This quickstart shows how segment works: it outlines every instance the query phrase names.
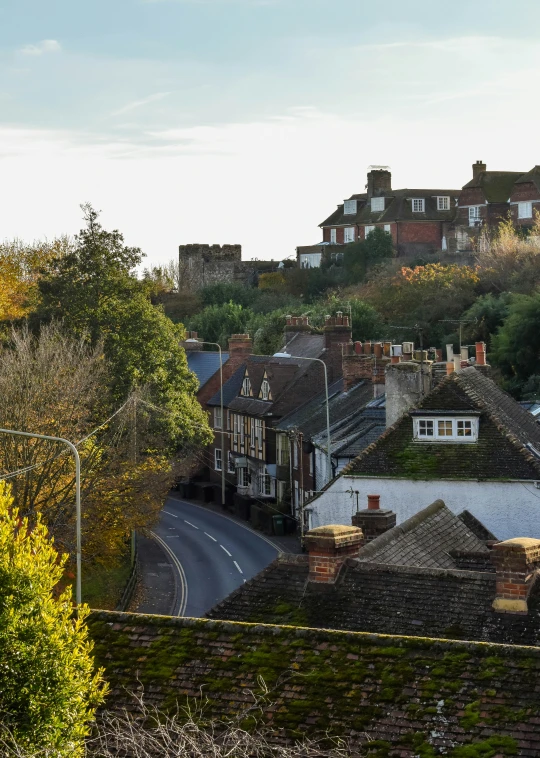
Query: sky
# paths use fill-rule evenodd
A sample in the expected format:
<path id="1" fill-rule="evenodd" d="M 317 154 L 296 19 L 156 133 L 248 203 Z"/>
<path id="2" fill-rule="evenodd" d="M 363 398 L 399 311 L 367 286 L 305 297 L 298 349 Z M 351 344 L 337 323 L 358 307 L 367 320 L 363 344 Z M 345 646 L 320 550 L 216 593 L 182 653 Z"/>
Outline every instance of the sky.
<path id="1" fill-rule="evenodd" d="M 319 224 L 350 194 L 364 191 L 369 164 L 391 166 L 393 187 L 459 188 L 472 177 L 471 163 L 482 159 L 491 169 L 527 171 L 540 161 L 537 133 L 540 105 L 537 89 L 540 76 L 540 3 L 536 0 L 455 0 L 451 3 L 414 0 L 171 0 L 0 0 L 0 239 L 34 240 L 76 233 L 82 225 L 80 203 L 90 202 L 100 212 L 104 227 L 121 229 L 128 244 L 142 247 L 148 266 L 172 260 L 181 243 L 242 243 L 244 260 L 294 257 L 296 246 L 320 242 Z"/>

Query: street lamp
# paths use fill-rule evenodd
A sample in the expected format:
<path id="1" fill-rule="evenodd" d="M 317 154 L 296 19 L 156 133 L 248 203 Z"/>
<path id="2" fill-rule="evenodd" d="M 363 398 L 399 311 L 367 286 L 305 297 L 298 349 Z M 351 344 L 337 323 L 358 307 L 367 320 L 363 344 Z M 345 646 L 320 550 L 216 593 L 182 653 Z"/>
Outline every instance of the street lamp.
<path id="1" fill-rule="evenodd" d="M 54 436 L 4 429 L 0 429 L 0 433 L 8 434 L 14 436 L 21 436 L 59 442 L 68 446 L 73 454 L 75 461 L 76 499 L 76 604 L 79 606 L 81 602 L 81 498 L 80 475 L 80 459 L 79 454 L 75 445 L 66 439 Z"/>
<path id="2" fill-rule="evenodd" d="M 224 417 L 223 394 L 223 366 L 221 346 L 217 343 L 202 341 L 194 338 L 190 338 L 185 340 L 186 343 L 216 346 L 219 352 L 220 366 L 220 397 L 221 419 L 221 449 L 222 453 L 221 466 L 221 485 L 222 507 L 225 507 L 225 453 L 224 430 Z"/>
<path id="3" fill-rule="evenodd" d="M 315 361 L 322 364 L 324 371 L 325 390 L 326 402 L 326 416 L 327 438 L 327 469 L 328 483 L 332 478 L 331 451 L 330 436 L 330 426 L 329 401 L 327 367 L 324 361 L 317 358 L 313 358 L 294 356 L 286 352 L 278 352 L 271 357 L 296 359 L 303 360 Z"/>

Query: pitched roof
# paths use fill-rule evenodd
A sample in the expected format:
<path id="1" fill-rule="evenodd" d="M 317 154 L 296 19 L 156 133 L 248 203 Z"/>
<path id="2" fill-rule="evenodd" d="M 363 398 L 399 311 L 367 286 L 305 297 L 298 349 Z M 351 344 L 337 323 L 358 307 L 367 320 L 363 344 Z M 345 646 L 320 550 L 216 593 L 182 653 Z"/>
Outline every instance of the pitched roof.
<path id="1" fill-rule="evenodd" d="M 536 166 L 528 172 L 524 174 L 517 179 L 515 183 L 518 184 L 529 183 L 533 183 L 540 191 L 540 166 Z"/>
<path id="2" fill-rule="evenodd" d="M 435 568 L 459 568 L 459 564 L 452 555 L 453 551 L 483 555 L 489 558 L 489 550 L 464 523 L 461 519 L 448 509 L 442 500 L 438 500 L 429 506 L 370 542 L 361 550 L 358 560 L 363 563 L 368 562 L 402 566 L 415 566 Z"/>
<path id="3" fill-rule="evenodd" d="M 186 355 L 189 369 L 196 375 L 199 382 L 199 389 L 219 370 L 220 364 L 220 357 L 218 352 L 196 351 L 187 351 Z M 229 358 L 229 352 L 222 352 L 222 360 L 224 364 Z"/>
<path id="4" fill-rule="evenodd" d="M 366 198 L 358 202 L 356 214 L 344 214 L 344 205 L 339 205 L 337 209 L 324 221 L 319 226 L 332 226 L 362 224 L 389 223 L 401 220 L 435 220 L 448 221 L 454 218 L 457 199 L 460 191 L 448 189 L 407 189 L 393 190 L 383 193 L 386 200 L 384 211 L 371 212 L 371 204 Z M 441 211 L 437 209 L 437 196 L 447 196 L 451 198 L 449 211 Z M 412 198 L 423 198 L 425 202 L 425 211 L 422 213 L 412 212 Z M 352 200 L 360 196 L 352 196 Z"/>
<path id="5" fill-rule="evenodd" d="M 540 427 L 531 415 L 490 379 L 472 366 L 444 378 L 419 406 L 418 410 L 424 410 L 428 413 L 457 412 L 480 414 L 478 441 L 473 443 L 419 443 L 413 439 L 413 415 L 419 411 L 408 412 L 340 473 L 347 475 L 415 478 L 420 479 L 536 480 L 540 478 L 540 453 L 535 455 L 534 450 L 540 451 Z"/>
<path id="6" fill-rule="evenodd" d="M 514 183 L 523 175 L 523 172 L 491 171 L 481 172 L 469 182 L 463 186 L 463 189 L 478 188 L 483 190 L 485 197 L 488 202 L 507 202 L 511 194 Z"/>

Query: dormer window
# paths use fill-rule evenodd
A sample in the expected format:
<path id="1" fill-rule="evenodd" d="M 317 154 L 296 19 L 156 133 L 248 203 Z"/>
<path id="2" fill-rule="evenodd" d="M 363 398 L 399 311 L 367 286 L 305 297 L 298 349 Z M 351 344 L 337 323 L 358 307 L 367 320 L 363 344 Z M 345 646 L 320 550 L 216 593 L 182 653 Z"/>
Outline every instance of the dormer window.
<path id="1" fill-rule="evenodd" d="M 385 210 L 385 197 L 376 197 L 371 199 L 371 212 L 381 212 Z"/>
<path id="2" fill-rule="evenodd" d="M 413 198 L 412 201 L 412 211 L 415 213 L 424 213 L 425 211 L 425 199 L 423 198 Z"/>
<path id="3" fill-rule="evenodd" d="M 250 377 L 246 375 L 243 380 L 241 392 L 241 396 L 248 397 L 252 396 L 251 395 L 251 383 L 249 378 Z"/>
<path id="4" fill-rule="evenodd" d="M 478 418 L 474 417 L 445 417 L 428 418 L 416 417 L 414 420 L 414 438 L 419 441 L 450 442 L 476 442 L 478 438 Z"/>
<path id="5" fill-rule="evenodd" d="M 438 196 L 437 199 L 437 210 L 440 211 L 448 211 L 450 208 L 450 197 L 448 196 Z"/>
<path id="6" fill-rule="evenodd" d="M 267 378 L 263 378 L 261 385 L 260 396 L 261 399 L 267 401 L 270 397 L 270 388 L 269 383 Z"/>
<path id="7" fill-rule="evenodd" d="M 348 200 L 344 201 L 344 215 L 355 215 L 357 212 L 357 200 Z"/>

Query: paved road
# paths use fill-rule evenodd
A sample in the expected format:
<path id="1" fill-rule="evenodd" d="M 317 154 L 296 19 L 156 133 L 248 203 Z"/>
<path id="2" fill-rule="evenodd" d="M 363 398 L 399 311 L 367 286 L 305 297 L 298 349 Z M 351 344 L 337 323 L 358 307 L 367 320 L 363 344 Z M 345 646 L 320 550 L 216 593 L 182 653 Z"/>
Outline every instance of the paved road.
<path id="1" fill-rule="evenodd" d="M 177 584 L 176 603 L 171 614 L 191 617 L 201 617 L 217 603 L 223 599 L 244 582 L 264 569 L 277 555 L 278 549 L 270 540 L 233 520 L 205 508 L 170 496 L 163 509 L 160 521 L 154 532 L 161 544 L 168 549 L 169 557 L 174 565 Z"/>

